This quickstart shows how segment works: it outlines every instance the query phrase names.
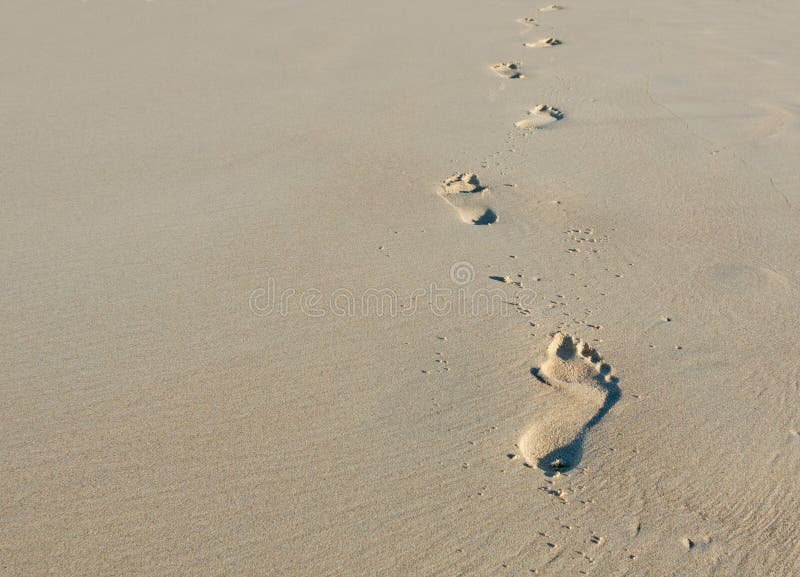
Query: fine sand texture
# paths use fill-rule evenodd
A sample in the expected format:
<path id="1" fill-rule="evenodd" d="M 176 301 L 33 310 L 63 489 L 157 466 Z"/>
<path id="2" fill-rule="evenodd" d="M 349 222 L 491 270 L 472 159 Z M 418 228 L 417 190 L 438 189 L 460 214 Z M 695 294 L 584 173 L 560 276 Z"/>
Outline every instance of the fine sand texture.
<path id="1" fill-rule="evenodd" d="M 5 2 L 0 23 L 0 176 L 0 311 L 0 577 L 253 577 L 798 576 L 800 572 L 800 46 L 797 0 L 565 2 L 480 1 L 164 0 L 31 2 Z"/>

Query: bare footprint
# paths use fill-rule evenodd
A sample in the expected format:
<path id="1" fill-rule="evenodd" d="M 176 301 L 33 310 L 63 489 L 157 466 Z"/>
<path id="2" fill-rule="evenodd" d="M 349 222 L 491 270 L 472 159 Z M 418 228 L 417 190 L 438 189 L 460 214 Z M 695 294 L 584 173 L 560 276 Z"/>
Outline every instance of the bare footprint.
<path id="1" fill-rule="evenodd" d="M 520 67 L 520 63 L 516 62 L 501 62 L 493 65 L 492 68 L 499 76 L 510 79 L 520 79 L 525 77 L 521 72 Z"/>
<path id="2" fill-rule="evenodd" d="M 550 4 L 552 5 L 549 5 L 539 9 L 540 12 L 548 12 L 562 10 L 563 6 L 558 5 L 554 4 Z"/>
<path id="3" fill-rule="evenodd" d="M 464 173 L 449 177 L 441 184 L 439 195 L 455 208 L 463 222 L 478 225 L 491 225 L 498 221 L 498 215 L 488 206 L 491 195 L 491 189 L 480 184 L 478 176 L 472 173 Z"/>
<path id="4" fill-rule="evenodd" d="M 534 48 L 549 47 L 557 46 L 562 44 L 562 41 L 556 38 L 549 37 L 537 40 L 536 42 L 526 43 L 522 44 L 526 47 Z"/>
<path id="5" fill-rule="evenodd" d="M 528 116 L 525 118 L 516 122 L 515 126 L 521 129 L 537 128 L 541 128 L 562 119 L 564 115 L 559 109 L 545 104 L 541 104 L 528 111 Z"/>
<path id="6" fill-rule="evenodd" d="M 554 337 L 547 350 L 546 358 L 541 367 L 531 371 L 538 379 L 562 393 L 562 404 L 543 408 L 519 442 L 520 450 L 528 465 L 537 466 L 549 476 L 574 469 L 581 460 L 585 436 L 608 412 L 620 397 L 618 381 L 611 373 L 611 368 L 585 341 L 559 333 Z"/>

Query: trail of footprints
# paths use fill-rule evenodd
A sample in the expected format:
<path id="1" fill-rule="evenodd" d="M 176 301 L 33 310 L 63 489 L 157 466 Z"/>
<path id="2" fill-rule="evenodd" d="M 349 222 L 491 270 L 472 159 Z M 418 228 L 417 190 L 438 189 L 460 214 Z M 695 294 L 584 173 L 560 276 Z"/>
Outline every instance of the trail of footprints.
<path id="1" fill-rule="evenodd" d="M 609 414 L 621 397 L 619 382 L 612 365 L 605 361 L 594 345 L 602 339 L 594 339 L 592 344 L 569 333 L 570 327 L 579 326 L 581 331 L 602 331 L 602 325 L 587 322 L 592 310 L 583 310 L 584 320 L 573 318 L 566 308 L 568 300 L 581 301 L 577 294 L 567 299 L 563 294 L 556 294 L 550 301 L 549 310 L 560 317 L 560 310 L 567 318 L 550 324 L 556 329 L 538 367 L 531 369 L 531 381 L 547 401 L 532 414 L 529 425 L 507 457 L 513 462 L 541 472 L 546 480 L 542 490 L 562 505 L 591 506 L 592 501 L 577 498 L 571 486 L 559 486 L 559 480 L 567 479 L 571 473 L 584 470 L 581 463 L 589 433 Z M 464 224 L 486 226 L 498 223 L 499 217 L 494 206 L 497 194 L 493 188 L 481 182 L 480 177 L 471 171 L 448 176 L 440 185 L 438 193 L 454 210 Z M 604 537 L 591 531 L 583 546 L 573 551 L 566 551 L 549 534 L 541 533 L 542 563 L 528 569 L 532 574 L 556 565 L 567 555 L 580 557 L 587 563 L 585 575 L 606 541 Z M 564 230 L 565 252 L 586 259 L 599 255 L 609 238 L 589 227 Z M 551 104 L 543 103 L 531 107 L 514 125 L 517 134 L 526 137 L 534 131 L 553 126 L 565 117 L 564 111 Z M 524 80 L 523 62 L 502 61 L 491 66 L 492 71 L 504 80 Z M 487 277 L 522 290 L 528 282 L 539 283 L 543 278 L 520 273 L 515 276 L 494 274 Z M 526 48 L 552 48 L 562 45 L 562 41 L 554 36 L 523 42 Z M 540 26 L 538 15 L 518 19 L 527 34 Z M 703 547 L 706 542 L 686 538 L 682 544 L 688 551 Z M 538 9 L 537 13 L 553 13 L 564 9 L 561 5 L 551 4 Z M 626 562 L 633 562 L 638 557 L 626 546 L 623 551 Z M 504 183 L 501 194 L 512 194 L 516 185 Z M 517 303 L 516 307 L 521 316 L 529 317 L 531 311 Z M 436 361 L 447 372 L 446 360 L 438 352 Z M 539 323 L 528 320 L 530 327 L 538 333 L 542 328 Z M 512 131 L 505 142 L 513 147 L 516 138 Z M 562 523 L 560 531 L 571 531 L 573 527 Z M 488 158 L 482 164 L 485 168 L 492 159 Z M 475 494 L 481 498 L 484 487 Z M 638 538 L 641 522 L 635 531 Z"/>
<path id="2" fill-rule="evenodd" d="M 534 416 L 532 424 L 517 444 L 527 465 L 541 469 L 548 475 L 562 474 L 574 469 L 580 462 L 587 434 L 615 404 L 620 395 L 616 379 L 611 373 L 610 366 L 601 360 L 597 352 L 585 342 L 563 333 L 557 333 L 553 338 L 541 367 L 532 371 L 535 377 L 560 394 L 559 408 Z M 462 222 L 471 225 L 491 225 L 498 222 L 498 215 L 493 207 L 494 191 L 481 182 L 477 173 L 465 172 L 450 176 L 440 184 L 439 194 L 456 212 Z M 563 119 L 565 113 L 551 104 L 539 104 L 528 110 L 526 116 L 515 123 L 516 128 L 524 131 L 547 127 Z M 570 230 L 566 232 L 572 245 L 566 251 L 576 253 L 580 251 L 579 244 L 595 245 L 598 241 L 591 228 Z M 507 79 L 524 79 L 521 63 L 511 61 L 494 64 L 492 68 L 497 75 Z M 528 47 L 556 47 L 562 42 L 552 36 L 523 44 Z M 517 21 L 532 29 L 539 24 L 535 17 L 525 17 Z M 538 12 L 555 12 L 563 8 L 554 4 L 540 8 Z M 491 276 L 496 280 L 511 284 L 511 277 Z M 528 309 L 517 307 L 520 313 L 526 316 L 531 313 Z M 521 289 L 523 285 L 518 281 L 513 283 Z M 551 301 L 556 307 L 561 301 Z M 597 252 L 596 245 L 589 250 Z"/>
<path id="3" fill-rule="evenodd" d="M 533 417 L 531 425 L 520 440 L 518 446 L 527 466 L 541 469 L 547 475 L 559 475 L 575 469 L 580 462 L 587 434 L 611 409 L 621 394 L 610 367 L 589 344 L 566 333 L 558 332 L 554 336 L 541 367 L 532 371 L 534 377 L 554 390 L 553 408 Z M 455 210 L 462 223 L 485 226 L 497 223 L 499 218 L 493 206 L 495 194 L 490 187 L 482 183 L 478 175 L 470 171 L 450 176 L 441 183 L 438 194 Z M 517 129 L 525 131 L 547 127 L 563 119 L 565 114 L 558 108 L 549 104 L 539 104 L 528 110 L 526 116 L 515 123 Z M 590 254 L 598 252 L 598 244 L 606 241 L 606 237 L 596 237 L 592 228 L 576 228 L 565 231 L 569 242 L 568 253 L 579 253 L 585 243 Z M 491 66 L 495 73 L 505 79 L 524 79 L 521 62 L 508 61 Z M 557 38 L 548 37 L 523 44 L 528 47 L 555 47 L 562 43 Z M 522 282 L 503 275 L 493 275 L 489 278 L 523 289 Z M 538 25 L 537 19 L 531 16 L 517 20 L 531 30 Z M 542 13 L 559 11 L 563 7 L 553 4 L 538 9 Z M 530 315 L 530 309 L 517 305 L 517 310 L 524 316 Z M 550 309 L 564 304 L 563 299 L 551 300 Z M 585 327 L 599 329 L 599 325 L 575 321 Z M 558 330 L 565 330 L 562 322 Z"/>
<path id="4" fill-rule="evenodd" d="M 477 174 L 465 172 L 453 175 L 444 180 L 440 186 L 439 195 L 453 207 L 463 223 L 475 225 L 489 225 L 498 222 L 498 215 L 491 206 L 493 191 L 487 186 L 481 184 Z M 538 104 L 529 109 L 524 117 L 514 123 L 517 129 L 524 132 L 547 127 L 563 119 L 565 115 L 559 108 L 549 104 Z M 526 78 L 520 61 L 502 61 L 492 65 L 491 68 L 497 76 L 509 80 L 520 80 Z M 563 43 L 553 36 L 530 42 L 523 43 L 525 47 L 539 48 L 554 47 Z M 516 20 L 531 30 L 539 25 L 538 20 L 530 15 Z M 551 12 L 562 10 L 562 6 L 552 4 L 538 9 L 539 12 Z"/>
<path id="5" fill-rule="evenodd" d="M 561 507 L 592 507 L 593 499 L 579 497 L 581 473 L 586 470 L 582 463 L 584 449 L 592 430 L 607 417 L 621 397 L 619 382 L 612 365 L 603 359 L 596 347 L 602 339 L 596 338 L 590 343 L 569 333 L 576 326 L 582 332 L 603 330 L 603 325 L 588 322 L 593 311 L 585 307 L 578 318 L 569 311 L 569 303 L 577 307 L 582 297 L 554 292 L 542 314 L 552 330 L 550 342 L 539 365 L 531 370 L 531 385 L 538 387 L 544 401 L 531 416 L 529 424 L 511 452 L 506 455 L 511 463 L 524 465 L 543 474 L 544 484 L 539 488 Z M 530 574 L 559 573 L 570 569 L 570 560 L 579 559 L 583 565 L 580 574 L 587 574 L 600 556 L 615 553 L 623 563 L 635 563 L 638 557 L 635 541 L 641 531 L 641 521 L 637 525 L 629 543 L 613 552 L 605 546 L 606 538 L 593 531 L 578 536 L 575 524 L 554 524 L 554 533 L 541 532 L 533 544 L 535 560 L 531 559 L 530 548 L 518 555 L 516 561 L 526 564 Z M 464 224 L 483 226 L 496 224 L 500 219 L 494 207 L 498 193 L 471 171 L 451 175 L 441 183 L 438 192 Z M 590 227 L 575 227 L 563 231 L 567 258 L 585 262 L 600 255 L 609 238 Z M 553 126 L 565 117 L 564 112 L 552 104 L 538 104 L 529 109 L 509 134 L 505 142 L 511 146 L 508 152 L 513 153 L 517 134 L 526 137 L 537 130 Z M 504 274 L 487 275 L 489 280 L 503 283 L 519 291 L 526 289 L 529 283 L 539 284 L 547 281 L 538 276 L 520 272 L 514 275 Z M 492 65 L 493 72 L 505 80 L 523 80 L 525 76 L 522 62 L 505 61 Z M 695 536 L 685 538 L 677 544 L 693 555 L 709 546 L 712 538 Z M 512 303 L 521 316 L 526 317 L 534 337 L 542 330 L 542 320 L 530 321 L 531 310 L 518 302 Z M 530 48 L 551 48 L 563 44 L 558 38 L 548 37 L 523 44 Z M 530 32 L 539 25 L 538 18 L 530 16 L 517 20 Z M 443 373 L 450 370 L 441 352 L 437 352 L 436 362 Z M 564 7 L 552 4 L 538 9 L 539 13 L 557 12 Z M 488 488 L 482 485 L 475 494 L 474 498 L 482 498 Z M 621 279 L 621 272 L 605 268 L 608 275 Z M 516 186 L 504 183 L 503 193 L 510 194 Z M 575 278 L 575 287 L 590 286 Z M 498 158 L 490 157 L 482 163 L 484 167 Z M 504 561 L 501 568 L 508 569 L 511 565 Z M 435 409 L 438 415 L 440 408 L 436 402 Z"/>

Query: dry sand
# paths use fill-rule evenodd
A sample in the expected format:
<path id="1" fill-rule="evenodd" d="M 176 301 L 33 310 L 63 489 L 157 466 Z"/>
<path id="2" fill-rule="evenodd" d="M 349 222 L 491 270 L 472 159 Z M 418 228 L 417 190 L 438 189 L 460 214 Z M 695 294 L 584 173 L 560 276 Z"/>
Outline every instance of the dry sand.
<path id="1" fill-rule="evenodd" d="M 793 0 L 578 2 L 555 8 L 513 0 L 270 1 L 35 2 L 5 2 L 0 26 L 3 322 L 0 429 L 0 576 L 571 576 L 797 576 L 800 572 L 800 363 L 796 351 L 800 328 L 800 7 Z M 543 102 L 561 117 L 531 118 Z M 562 42 L 539 50 L 524 46 L 548 37 Z"/>

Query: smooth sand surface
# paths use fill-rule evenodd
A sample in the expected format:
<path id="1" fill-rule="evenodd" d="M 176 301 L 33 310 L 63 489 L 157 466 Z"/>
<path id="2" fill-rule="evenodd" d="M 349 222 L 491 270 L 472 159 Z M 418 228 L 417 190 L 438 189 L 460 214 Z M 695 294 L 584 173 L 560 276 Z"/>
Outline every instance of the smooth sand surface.
<path id="1" fill-rule="evenodd" d="M 795 0 L 569 2 L 559 9 L 517 0 L 375 1 L 268 0 L 5 2 L 0 26 L 3 328 L 0 338 L 0 576 L 572 576 L 800 576 L 800 212 L 800 8 Z M 543 102 L 564 116 L 556 122 L 516 124 Z M 524 46 L 548 37 L 562 42 L 539 49 Z"/>

